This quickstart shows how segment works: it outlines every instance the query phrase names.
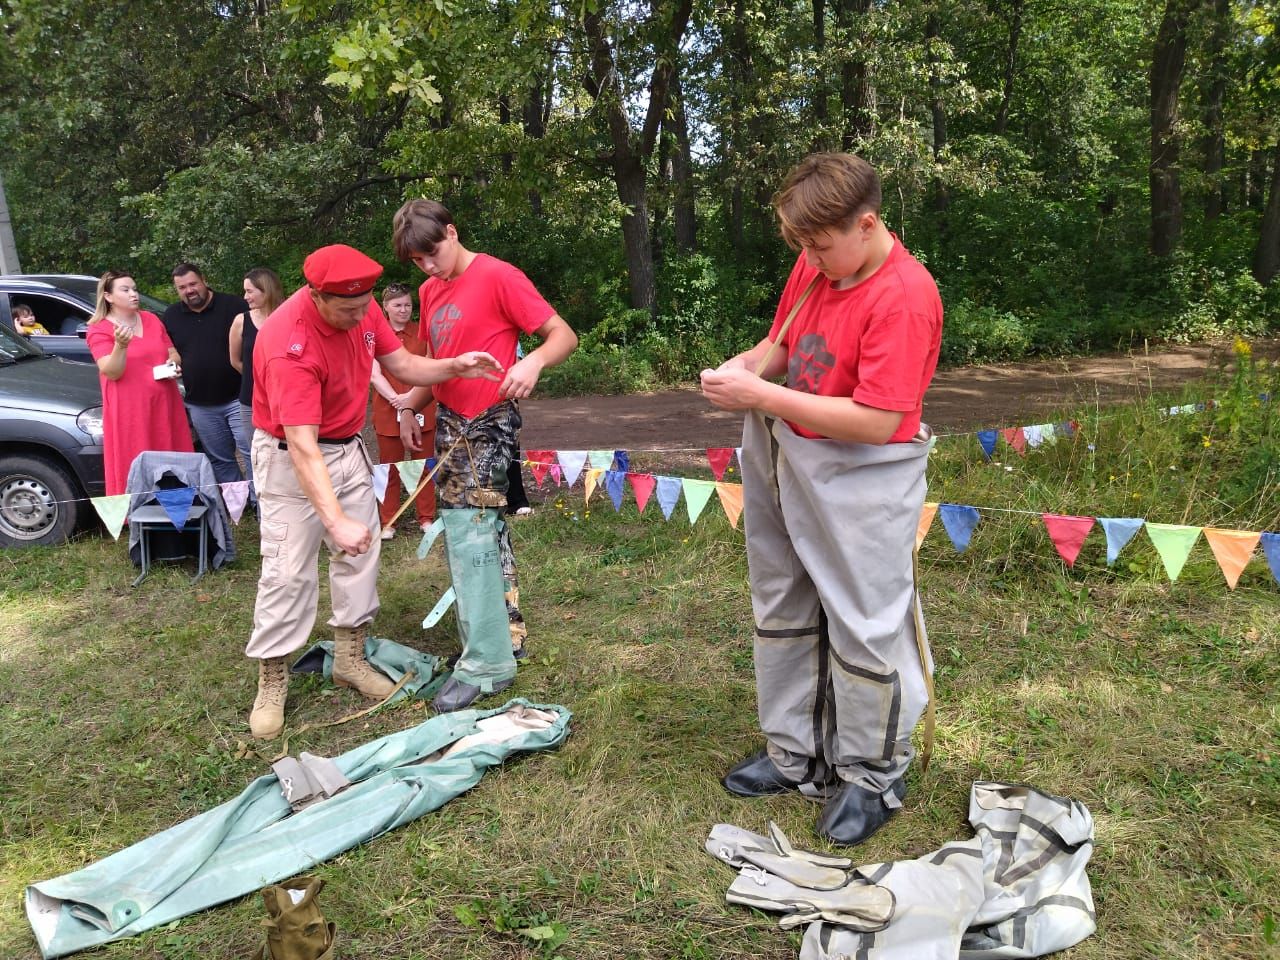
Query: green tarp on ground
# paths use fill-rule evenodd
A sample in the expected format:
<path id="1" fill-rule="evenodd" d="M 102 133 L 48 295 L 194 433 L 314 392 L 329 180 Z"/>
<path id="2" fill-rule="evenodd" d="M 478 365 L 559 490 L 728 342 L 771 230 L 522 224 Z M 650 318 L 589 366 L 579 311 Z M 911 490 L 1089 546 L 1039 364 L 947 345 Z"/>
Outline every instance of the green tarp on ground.
<path id="1" fill-rule="evenodd" d="M 27 887 L 26 910 L 43 957 L 57 957 L 133 935 L 287 878 L 437 809 L 478 782 L 484 772 L 514 753 L 558 747 L 568 737 L 571 712 L 559 705 L 533 705 L 516 698 L 496 710 L 468 710 L 435 716 L 419 725 L 350 750 L 333 760 L 353 786 L 335 796 L 293 814 L 274 774 L 257 778 L 236 798 L 73 873 Z"/>

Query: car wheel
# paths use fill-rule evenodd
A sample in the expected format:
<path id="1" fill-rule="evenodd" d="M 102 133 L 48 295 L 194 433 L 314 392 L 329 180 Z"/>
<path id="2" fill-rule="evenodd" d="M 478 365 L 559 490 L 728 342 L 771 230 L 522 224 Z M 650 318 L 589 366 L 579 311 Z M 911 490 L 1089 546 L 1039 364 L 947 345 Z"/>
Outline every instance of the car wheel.
<path id="1" fill-rule="evenodd" d="M 80 513 L 80 495 L 72 479 L 61 466 L 42 457 L 29 455 L 0 456 L 0 546 L 22 546 L 55 545 L 65 542 L 76 528 Z"/>

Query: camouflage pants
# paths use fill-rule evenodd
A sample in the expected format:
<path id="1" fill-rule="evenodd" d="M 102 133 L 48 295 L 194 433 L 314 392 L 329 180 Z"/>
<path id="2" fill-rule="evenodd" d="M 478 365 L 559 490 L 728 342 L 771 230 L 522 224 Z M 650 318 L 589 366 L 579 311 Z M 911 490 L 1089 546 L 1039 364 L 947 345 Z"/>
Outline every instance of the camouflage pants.
<path id="1" fill-rule="evenodd" d="M 440 403 L 437 415 L 435 453 L 440 465 L 435 481 L 440 509 L 473 508 L 495 508 L 505 514 L 508 481 L 507 471 L 518 450 L 518 436 L 522 421 L 517 402 L 508 400 L 487 409 L 469 421 Z M 519 588 L 517 568 L 508 525 L 504 520 L 499 525 L 499 549 L 513 650 L 518 659 L 522 655 L 527 629 L 519 605 Z"/>

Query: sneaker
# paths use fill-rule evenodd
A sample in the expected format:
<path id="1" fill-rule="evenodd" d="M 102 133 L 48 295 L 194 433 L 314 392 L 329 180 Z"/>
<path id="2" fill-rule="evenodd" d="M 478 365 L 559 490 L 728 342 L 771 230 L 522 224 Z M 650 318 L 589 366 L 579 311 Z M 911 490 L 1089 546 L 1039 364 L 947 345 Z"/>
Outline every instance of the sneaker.
<path id="1" fill-rule="evenodd" d="M 425 534 L 431 527 L 433 525 L 433 521 L 429 520 L 421 523 L 420 526 L 421 531 Z"/>
<path id="2" fill-rule="evenodd" d="M 529 506 L 523 506 L 514 511 L 514 515 L 519 517 L 530 516 L 534 513 L 533 509 Z"/>
<path id="3" fill-rule="evenodd" d="M 394 526 L 387 525 L 383 527 L 381 531 L 381 539 L 384 541 L 388 541 L 394 538 L 396 531 Z"/>

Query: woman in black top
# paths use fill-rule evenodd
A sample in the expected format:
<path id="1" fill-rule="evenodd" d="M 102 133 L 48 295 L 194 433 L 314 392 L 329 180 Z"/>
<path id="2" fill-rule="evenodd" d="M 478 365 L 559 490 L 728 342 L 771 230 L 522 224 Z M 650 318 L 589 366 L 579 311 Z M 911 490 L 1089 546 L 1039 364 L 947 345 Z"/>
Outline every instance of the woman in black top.
<path id="1" fill-rule="evenodd" d="M 251 270 L 244 276 L 243 287 L 244 298 L 250 309 L 247 314 L 242 313 L 235 318 L 229 332 L 230 363 L 241 373 L 241 388 L 240 393 L 241 417 L 247 448 L 252 449 L 253 426 L 252 415 L 253 373 L 253 351 L 257 333 L 264 321 L 283 302 L 283 289 L 277 274 L 268 268 L 259 267 Z M 246 464 L 246 476 L 252 481 L 252 464 Z"/>

